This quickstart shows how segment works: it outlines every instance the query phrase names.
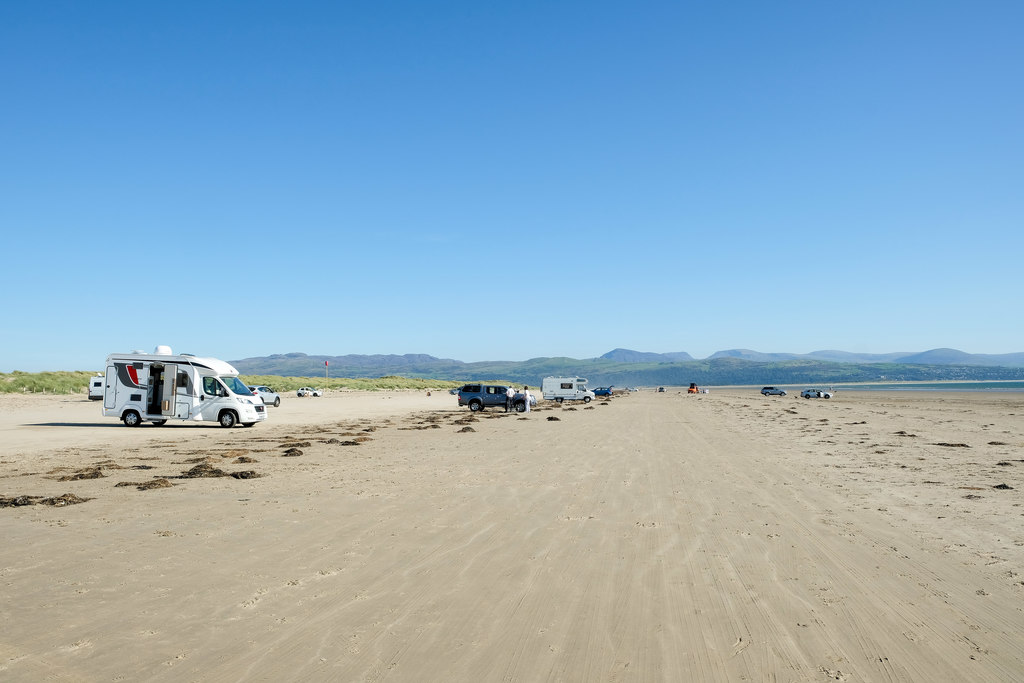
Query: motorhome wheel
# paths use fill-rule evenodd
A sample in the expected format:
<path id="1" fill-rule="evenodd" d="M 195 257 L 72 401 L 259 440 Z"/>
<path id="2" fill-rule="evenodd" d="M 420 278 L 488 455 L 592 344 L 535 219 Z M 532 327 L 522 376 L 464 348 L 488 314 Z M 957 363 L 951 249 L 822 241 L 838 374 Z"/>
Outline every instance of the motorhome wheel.
<path id="1" fill-rule="evenodd" d="M 139 413 L 130 409 L 121 417 L 125 426 L 136 427 L 141 424 L 141 419 Z"/>
<path id="2" fill-rule="evenodd" d="M 234 426 L 236 422 L 236 418 L 235 414 L 231 411 L 224 410 L 219 417 L 219 422 L 221 426 L 226 428 L 230 428 Z"/>
<path id="3" fill-rule="evenodd" d="M 589 396 L 585 396 L 583 400 L 584 400 L 584 403 L 588 403 L 592 400 L 591 399 Z"/>
<path id="4" fill-rule="evenodd" d="M 555 399 L 557 403 L 561 403 L 563 402 L 563 398 L 561 397 L 556 397 Z"/>

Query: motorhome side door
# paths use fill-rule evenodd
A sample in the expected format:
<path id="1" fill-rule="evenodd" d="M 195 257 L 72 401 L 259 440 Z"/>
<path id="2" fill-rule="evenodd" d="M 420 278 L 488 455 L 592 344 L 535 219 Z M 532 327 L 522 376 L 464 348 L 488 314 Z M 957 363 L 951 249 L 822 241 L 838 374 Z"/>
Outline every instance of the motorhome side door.
<path id="1" fill-rule="evenodd" d="M 190 419 L 194 409 L 198 409 L 198 395 L 194 394 L 196 390 L 195 381 L 198 376 L 193 367 L 186 366 L 179 366 L 179 370 L 177 374 L 177 393 L 176 397 L 177 407 L 177 413 L 176 417 L 180 419 Z"/>
<path id="2" fill-rule="evenodd" d="M 116 389 L 117 379 L 116 368 L 112 365 L 107 365 L 104 381 L 104 401 L 103 405 L 104 409 L 114 409 L 116 404 Z"/>
<path id="3" fill-rule="evenodd" d="M 177 365 L 164 365 L 163 378 L 160 408 L 160 414 L 166 417 L 175 417 L 176 411 Z"/>

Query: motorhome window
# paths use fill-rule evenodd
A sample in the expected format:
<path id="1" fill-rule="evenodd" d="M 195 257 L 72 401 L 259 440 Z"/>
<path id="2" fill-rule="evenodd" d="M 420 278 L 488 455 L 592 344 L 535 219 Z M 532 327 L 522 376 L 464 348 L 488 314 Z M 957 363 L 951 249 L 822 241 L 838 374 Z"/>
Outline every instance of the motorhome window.
<path id="1" fill-rule="evenodd" d="M 219 395 L 220 391 L 220 385 L 214 377 L 203 377 L 203 391 L 208 395 Z"/>
<path id="2" fill-rule="evenodd" d="M 139 370 L 143 369 L 144 364 L 141 362 L 135 362 L 131 365 L 137 370 Z"/>
<path id="3" fill-rule="evenodd" d="M 565 390 L 569 390 L 573 389 L 573 384 L 571 383 L 561 383 L 560 388 Z"/>
<path id="4" fill-rule="evenodd" d="M 250 397 L 252 396 L 252 392 L 247 387 L 238 377 L 230 376 L 232 377 L 223 377 L 222 380 L 232 392 L 238 395 Z"/>
<path id="5" fill-rule="evenodd" d="M 177 378 L 177 384 L 179 391 L 183 391 L 185 393 L 191 393 L 191 388 L 188 374 L 184 372 L 179 372 Z"/>

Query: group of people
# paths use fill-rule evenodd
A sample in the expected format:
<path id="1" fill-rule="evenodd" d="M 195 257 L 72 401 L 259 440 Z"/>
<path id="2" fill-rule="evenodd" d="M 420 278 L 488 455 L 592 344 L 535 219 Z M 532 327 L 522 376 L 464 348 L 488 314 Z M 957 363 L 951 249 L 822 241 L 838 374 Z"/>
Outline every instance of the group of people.
<path id="1" fill-rule="evenodd" d="M 511 386 L 509 386 L 506 391 L 506 395 L 505 412 L 514 412 L 514 397 L 517 391 Z M 530 412 L 530 408 L 531 396 L 529 392 L 528 387 L 524 385 L 521 393 L 524 395 L 525 401 L 525 412 Z"/>

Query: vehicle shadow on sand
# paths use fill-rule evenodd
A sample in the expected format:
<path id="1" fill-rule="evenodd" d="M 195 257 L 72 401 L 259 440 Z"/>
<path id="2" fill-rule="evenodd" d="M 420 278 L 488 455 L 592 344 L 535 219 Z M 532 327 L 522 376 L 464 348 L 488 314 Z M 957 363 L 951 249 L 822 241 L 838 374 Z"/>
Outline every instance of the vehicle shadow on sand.
<path id="1" fill-rule="evenodd" d="M 126 427 L 119 421 L 115 422 L 93 423 L 65 422 L 33 423 L 22 424 L 23 427 L 59 427 L 124 429 Z M 151 423 L 145 423 L 132 429 L 144 429 L 159 428 L 164 430 L 169 429 L 200 429 L 216 427 L 222 429 L 218 423 L 194 424 L 155 425 Z"/>

